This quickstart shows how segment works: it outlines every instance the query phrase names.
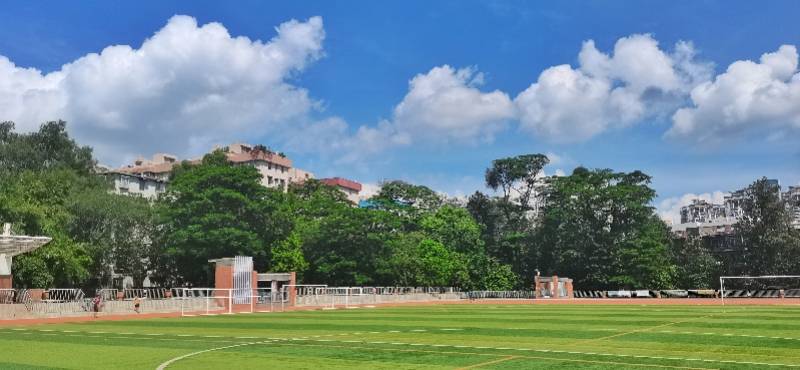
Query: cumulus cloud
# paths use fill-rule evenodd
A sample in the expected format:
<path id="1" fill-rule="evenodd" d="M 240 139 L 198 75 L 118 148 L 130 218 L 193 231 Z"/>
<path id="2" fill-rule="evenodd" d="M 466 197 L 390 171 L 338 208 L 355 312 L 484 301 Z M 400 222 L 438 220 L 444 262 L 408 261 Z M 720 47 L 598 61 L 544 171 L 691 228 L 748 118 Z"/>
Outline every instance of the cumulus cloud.
<path id="1" fill-rule="evenodd" d="M 711 69 L 711 64 L 696 61 L 694 47 L 688 42 L 678 42 L 671 54 L 659 48 L 658 42 L 649 35 L 645 34 L 621 38 L 615 43 L 613 56 L 599 51 L 592 40 L 585 41 L 579 55 L 579 68 L 564 64 L 548 68 L 542 72 L 537 80 L 515 98 L 514 102 L 518 109 L 521 128 L 544 138 L 565 142 L 583 141 L 611 128 L 622 127 L 635 123 L 646 117 L 660 114 L 679 103 L 691 88 L 709 77 Z"/>
<path id="2" fill-rule="evenodd" d="M 391 148 L 410 144 L 410 139 L 407 135 L 397 132 L 395 125 L 388 121 L 381 121 L 375 126 L 363 125 L 353 131 L 346 121 L 339 117 L 330 117 L 321 120 L 309 121 L 303 123 L 283 132 L 281 136 L 287 148 L 293 152 L 318 154 L 331 159 L 338 164 L 360 162 L 379 153 Z"/>
<path id="3" fill-rule="evenodd" d="M 419 143 L 471 143 L 491 141 L 494 134 L 504 128 L 507 121 L 514 118 L 514 106 L 507 94 L 499 91 L 483 92 L 478 88 L 483 82 L 484 76 L 473 68 L 455 69 L 447 65 L 432 68 L 426 73 L 417 75 L 410 80 L 408 91 L 401 102 L 395 106 L 392 118 L 373 125 L 363 125 L 351 130 L 347 122 L 340 118 L 330 118 L 304 124 L 299 135 L 287 138 L 291 147 L 299 151 L 314 151 L 336 155 L 338 162 L 353 162 L 391 148 Z"/>
<path id="4" fill-rule="evenodd" d="M 507 94 L 497 90 L 490 92 L 482 92 L 478 88 L 483 82 L 483 75 L 472 68 L 455 69 L 447 65 L 432 68 L 428 73 L 416 75 L 409 83 L 409 90 L 405 97 L 394 109 L 394 121 L 399 132 L 421 138 L 439 140 L 472 141 L 478 138 L 491 138 L 495 133 L 503 128 L 503 124 L 514 116 L 513 104 Z"/>
<path id="5" fill-rule="evenodd" d="M 103 158 L 118 161 L 143 152 L 170 151 L 180 155 L 206 151 L 211 143 L 264 134 L 268 130 L 307 114 L 316 104 L 305 90 L 287 82 L 294 74 L 322 56 L 322 44 L 325 34 L 321 17 L 313 17 L 304 22 L 292 20 L 276 27 L 276 37 L 266 42 L 231 36 L 223 25 L 214 22 L 199 26 L 193 17 L 175 16 L 138 48 L 125 45 L 110 46 L 97 53 L 91 53 L 63 66 L 60 70 L 45 74 L 37 70 L 18 67 L 4 57 L 0 57 L 0 120 L 14 120 L 23 131 L 35 129 L 42 121 L 62 118 L 69 121 L 72 134 L 81 141 L 92 144 Z"/>
<path id="6" fill-rule="evenodd" d="M 762 54 L 759 63 L 747 60 L 733 62 L 725 72 L 717 76 L 715 80 L 700 84 L 691 91 L 692 106 L 680 109 L 673 116 L 673 125 L 666 135 L 671 137 L 688 138 L 697 142 L 716 141 L 751 132 L 759 133 L 764 137 L 768 137 L 778 131 L 795 131 L 800 129 L 800 73 L 798 73 L 798 53 L 796 47 L 791 45 L 783 45 L 776 52 Z"/>
<path id="7" fill-rule="evenodd" d="M 679 197 L 672 197 L 664 199 L 658 203 L 657 209 L 659 216 L 664 220 L 672 225 L 676 225 L 680 224 L 680 208 L 687 205 L 691 204 L 693 200 L 697 199 L 704 200 L 710 203 L 721 204 L 724 202 L 724 197 L 729 194 L 721 191 L 713 191 L 715 192 L 698 194 L 690 193 L 685 194 Z"/>

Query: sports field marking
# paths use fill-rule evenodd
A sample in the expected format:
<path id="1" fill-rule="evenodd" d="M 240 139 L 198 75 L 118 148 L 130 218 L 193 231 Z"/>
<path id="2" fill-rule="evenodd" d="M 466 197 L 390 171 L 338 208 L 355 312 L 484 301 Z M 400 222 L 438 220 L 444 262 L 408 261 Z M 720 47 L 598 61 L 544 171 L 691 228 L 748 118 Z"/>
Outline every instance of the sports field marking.
<path id="1" fill-rule="evenodd" d="M 510 360 L 517 358 L 516 356 L 508 356 L 503 358 L 485 362 L 477 364 L 459 368 L 456 370 L 465 370 L 477 368 L 488 365 L 490 365 Z"/>
<path id="2" fill-rule="evenodd" d="M 529 359 L 562 362 L 584 363 L 636 367 L 646 367 L 676 369 L 697 370 L 713 370 L 717 368 L 676 366 L 652 364 L 631 363 L 614 361 L 591 360 L 569 359 L 538 356 L 526 355 L 509 355 L 493 354 L 477 352 L 468 352 L 460 351 L 456 352 L 450 351 L 436 351 L 417 349 L 402 349 L 384 348 L 366 347 L 350 346 L 332 345 L 310 344 L 288 343 L 275 343 L 275 345 L 284 346 L 305 346 L 329 348 L 355 349 L 381 351 L 419 353 L 444 354 L 486 356 L 498 356 L 513 357 L 519 359 Z M 488 365 L 488 363 L 484 363 L 480 365 Z"/>
<path id="3" fill-rule="evenodd" d="M 671 322 L 650 327 L 647 327 L 635 330 L 620 333 L 599 338 L 591 339 L 583 342 L 591 342 L 610 339 L 636 333 L 652 331 L 654 329 L 670 326 L 702 319 L 714 316 L 716 314 L 710 314 L 704 316 L 677 321 Z"/>
<path id="4" fill-rule="evenodd" d="M 232 348 L 252 345 L 270 342 L 268 341 L 266 342 L 256 342 L 244 343 L 214 348 L 193 352 L 188 354 L 176 357 L 164 362 L 157 367 L 157 370 L 163 370 L 171 364 L 184 359 L 190 357 L 205 353 L 227 349 Z"/>
<path id="5" fill-rule="evenodd" d="M 659 333 L 675 334 L 686 335 L 693 335 L 714 336 L 737 337 L 755 338 L 783 340 L 800 341 L 800 338 L 774 336 L 756 335 L 744 334 L 726 333 L 704 332 L 678 331 L 665 330 L 660 331 L 656 331 Z"/>
<path id="6" fill-rule="evenodd" d="M 720 363 L 780 367 L 800 368 L 800 364 L 788 364 L 747 361 L 725 360 L 690 358 L 668 356 L 655 356 L 589 352 L 561 350 L 499 347 L 452 345 L 455 348 L 499 350 L 528 351 L 543 353 L 572 354 L 594 356 L 647 359 L 658 360 L 667 360 L 693 362 Z M 396 342 L 390 342 L 389 345 L 438 348 L 432 344 Z M 358 343 L 370 344 L 369 342 L 330 340 L 309 339 L 306 341 L 319 342 Z M 676 368 L 673 366 L 653 365 L 651 366 Z M 293 339 L 292 342 L 300 341 L 300 339 Z M 284 343 L 284 341 L 277 341 L 276 344 Z M 508 356 L 515 356 L 511 354 L 505 354 Z M 455 352 L 459 354 L 464 352 Z M 677 367 L 681 369 L 686 367 Z"/>

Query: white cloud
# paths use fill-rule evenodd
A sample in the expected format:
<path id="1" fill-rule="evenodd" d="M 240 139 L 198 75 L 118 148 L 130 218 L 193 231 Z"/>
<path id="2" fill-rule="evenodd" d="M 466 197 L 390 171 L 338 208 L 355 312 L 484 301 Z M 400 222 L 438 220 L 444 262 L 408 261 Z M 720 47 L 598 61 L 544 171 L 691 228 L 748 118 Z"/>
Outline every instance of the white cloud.
<path id="1" fill-rule="evenodd" d="M 798 64 L 798 54 L 795 46 L 783 45 L 776 52 L 763 54 L 758 63 L 746 60 L 733 62 L 725 72 L 717 76 L 714 81 L 701 84 L 691 91 L 692 106 L 680 109 L 673 115 L 673 126 L 666 135 L 672 137 L 689 138 L 695 142 L 717 141 L 750 132 L 755 132 L 766 138 L 778 131 L 795 131 L 800 129 L 800 74 L 797 70 Z"/>
<path id="2" fill-rule="evenodd" d="M 553 152 L 547 152 L 545 155 L 548 157 L 549 161 L 549 165 L 555 165 L 564 164 L 564 163 L 569 160 L 567 159 L 563 156 Z"/>
<path id="3" fill-rule="evenodd" d="M 472 68 L 454 69 L 446 64 L 432 69 L 425 74 L 418 74 L 409 83 L 409 90 L 405 97 L 394 109 L 394 122 L 399 132 L 407 133 L 417 139 L 429 139 L 435 141 L 473 141 L 479 138 L 491 138 L 495 133 L 503 128 L 505 122 L 514 117 L 514 108 L 509 96 L 500 91 L 482 92 L 478 88 L 483 82 L 483 75 Z"/>
<path id="4" fill-rule="evenodd" d="M 667 198 L 659 202 L 657 209 L 659 216 L 664 220 L 673 225 L 677 225 L 680 224 L 680 208 L 687 205 L 691 204 L 693 200 L 698 199 L 704 200 L 710 203 L 719 204 L 723 204 L 724 197 L 729 194 L 721 191 L 715 191 L 711 193 L 704 193 L 700 194 L 688 193 L 678 197 L 673 197 Z"/>
<path id="5" fill-rule="evenodd" d="M 409 137 L 396 131 L 396 127 L 390 121 L 381 121 L 375 126 L 361 126 L 353 131 L 345 120 L 338 117 L 332 117 L 324 119 L 306 122 L 284 131 L 281 135 L 287 148 L 293 152 L 321 154 L 337 163 L 349 163 L 358 162 L 390 148 L 410 144 Z"/>
<path id="6" fill-rule="evenodd" d="M 491 141 L 494 134 L 504 128 L 507 121 L 514 117 L 514 107 L 509 97 L 501 91 L 483 92 L 477 88 L 483 83 L 483 75 L 472 68 L 455 69 L 447 65 L 432 68 L 428 73 L 417 75 L 409 81 L 409 90 L 401 102 L 396 105 L 392 120 L 380 120 L 376 125 L 362 125 L 352 131 L 342 118 L 331 118 L 305 124 L 298 136 L 287 138 L 291 147 L 299 151 L 312 151 L 335 155 L 339 162 L 355 162 L 394 147 L 423 143 L 431 144 L 454 143 L 475 143 L 479 141 Z"/>
<path id="7" fill-rule="evenodd" d="M 91 53 L 63 66 L 60 70 L 43 75 L 40 71 L 17 67 L 6 58 L 0 57 L 0 120 L 13 120 L 25 131 L 35 129 L 42 121 L 62 118 L 68 120 L 70 132 L 80 141 L 92 144 L 104 160 L 120 161 L 136 154 L 169 151 L 182 155 L 205 151 L 214 142 L 234 140 L 262 134 L 282 124 L 307 115 L 315 104 L 306 91 L 287 82 L 291 76 L 322 56 L 322 44 L 325 35 L 321 18 L 313 17 L 304 22 L 292 20 L 277 27 L 277 35 L 267 42 L 231 36 L 223 25 L 215 22 L 199 26 L 193 17 L 176 16 L 137 49 L 126 45 L 109 46 L 97 54 Z"/>
<path id="8" fill-rule="evenodd" d="M 538 80 L 516 97 L 514 101 L 519 111 L 520 124 L 523 129 L 548 139 L 565 142 L 583 141 L 611 128 L 622 127 L 635 123 L 646 117 L 660 114 L 679 103 L 688 90 L 709 77 L 710 64 L 695 62 L 694 49 L 690 43 L 678 42 L 673 53 L 669 54 L 660 49 L 656 40 L 645 34 L 621 38 L 616 42 L 612 56 L 599 51 L 592 40 L 585 42 L 579 55 L 579 68 L 564 64 L 548 68 L 540 74 Z"/>

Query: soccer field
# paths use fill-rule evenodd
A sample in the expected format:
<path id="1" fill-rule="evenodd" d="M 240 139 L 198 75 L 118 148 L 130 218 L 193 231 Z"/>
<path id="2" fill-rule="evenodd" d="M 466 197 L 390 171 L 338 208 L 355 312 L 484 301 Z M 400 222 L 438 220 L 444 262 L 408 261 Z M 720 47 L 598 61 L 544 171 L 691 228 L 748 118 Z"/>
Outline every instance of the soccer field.
<path id="1" fill-rule="evenodd" d="M 512 369 L 595 368 L 757 369 L 800 367 L 800 306 L 747 306 L 722 308 L 718 306 L 609 305 L 504 305 L 463 304 L 264 313 L 38 325 L 32 326 L 0 327 L 0 369 L 60 368 L 83 369 L 223 369 L 259 368 L 290 369 Z"/>

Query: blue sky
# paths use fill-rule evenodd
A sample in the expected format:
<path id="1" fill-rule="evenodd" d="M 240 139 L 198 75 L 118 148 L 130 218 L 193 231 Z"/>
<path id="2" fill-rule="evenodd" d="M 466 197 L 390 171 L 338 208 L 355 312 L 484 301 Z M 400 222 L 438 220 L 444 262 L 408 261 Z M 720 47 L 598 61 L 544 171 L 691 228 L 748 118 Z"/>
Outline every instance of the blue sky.
<path id="1" fill-rule="evenodd" d="M 73 4 L 36 2 L 7 3 L 0 15 L 0 55 L 8 60 L 0 68 L 0 120 L 12 119 L 24 130 L 34 129 L 39 121 L 62 117 L 70 120 L 75 137 L 95 147 L 101 161 L 115 165 L 159 150 L 192 157 L 210 145 L 238 140 L 264 143 L 285 152 L 300 166 L 320 176 L 346 176 L 368 184 L 398 177 L 458 196 L 482 189 L 482 174 L 493 158 L 528 153 L 547 153 L 558 159 L 546 170 L 570 172 L 577 165 L 625 170 L 640 169 L 651 175 L 660 198 L 655 202 L 665 213 L 689 193 L 714 198 L 713 192 L 738 189 L 761 175 L 780 179 L 784 186 L 800 183 L 800 86 L 795 45 L 800 44 L 800 3 L 791 1 L 762 3 L 725 1 L 645 2 L 412 1 L 394 2 L 355 1 L 241 2 L 143 2 L 124 4 L 97 1 Z M 246 37 L 239 45 L 224 37 L 217 43 L 202 40 L 204 25 L 217 21 L 231 38 Z M 544 89 L 547 81 L 562 83 L 572 75 L 580 82 L 573 95 L 558 98 L 562 88 Z M 261 54 L 270 43 L 282 57 L 255 61 L 248 48 Z M 680 67 L 677 42 L 691 42 L 687 67 Z M 102 54 L 98 60 L 83 57 L 114 45 L 130 45 L 131 49 Z M 688 108 L 684 129 L 677 130 L 675 112 Z M 581 51 L 601 55 L 599 63 L 580 59 Z M 679 77 L 661 77 L 657 61 L 670 66 L 665 72 Z M 737 74 L 724 75 L 731 63 L 743 64 Z M 544 72 L 563 64 L 570 65 L 546 79 Z M 226 68 L 226 59 L 242 63 L 234 73 Z M 755 83 L 764 88 L 742 92 L 738 87 Z M 775 53 L 775 58 L 760 59 L 764 53 Z M 151 49 L 141 46 L 150 37 Z"/>

